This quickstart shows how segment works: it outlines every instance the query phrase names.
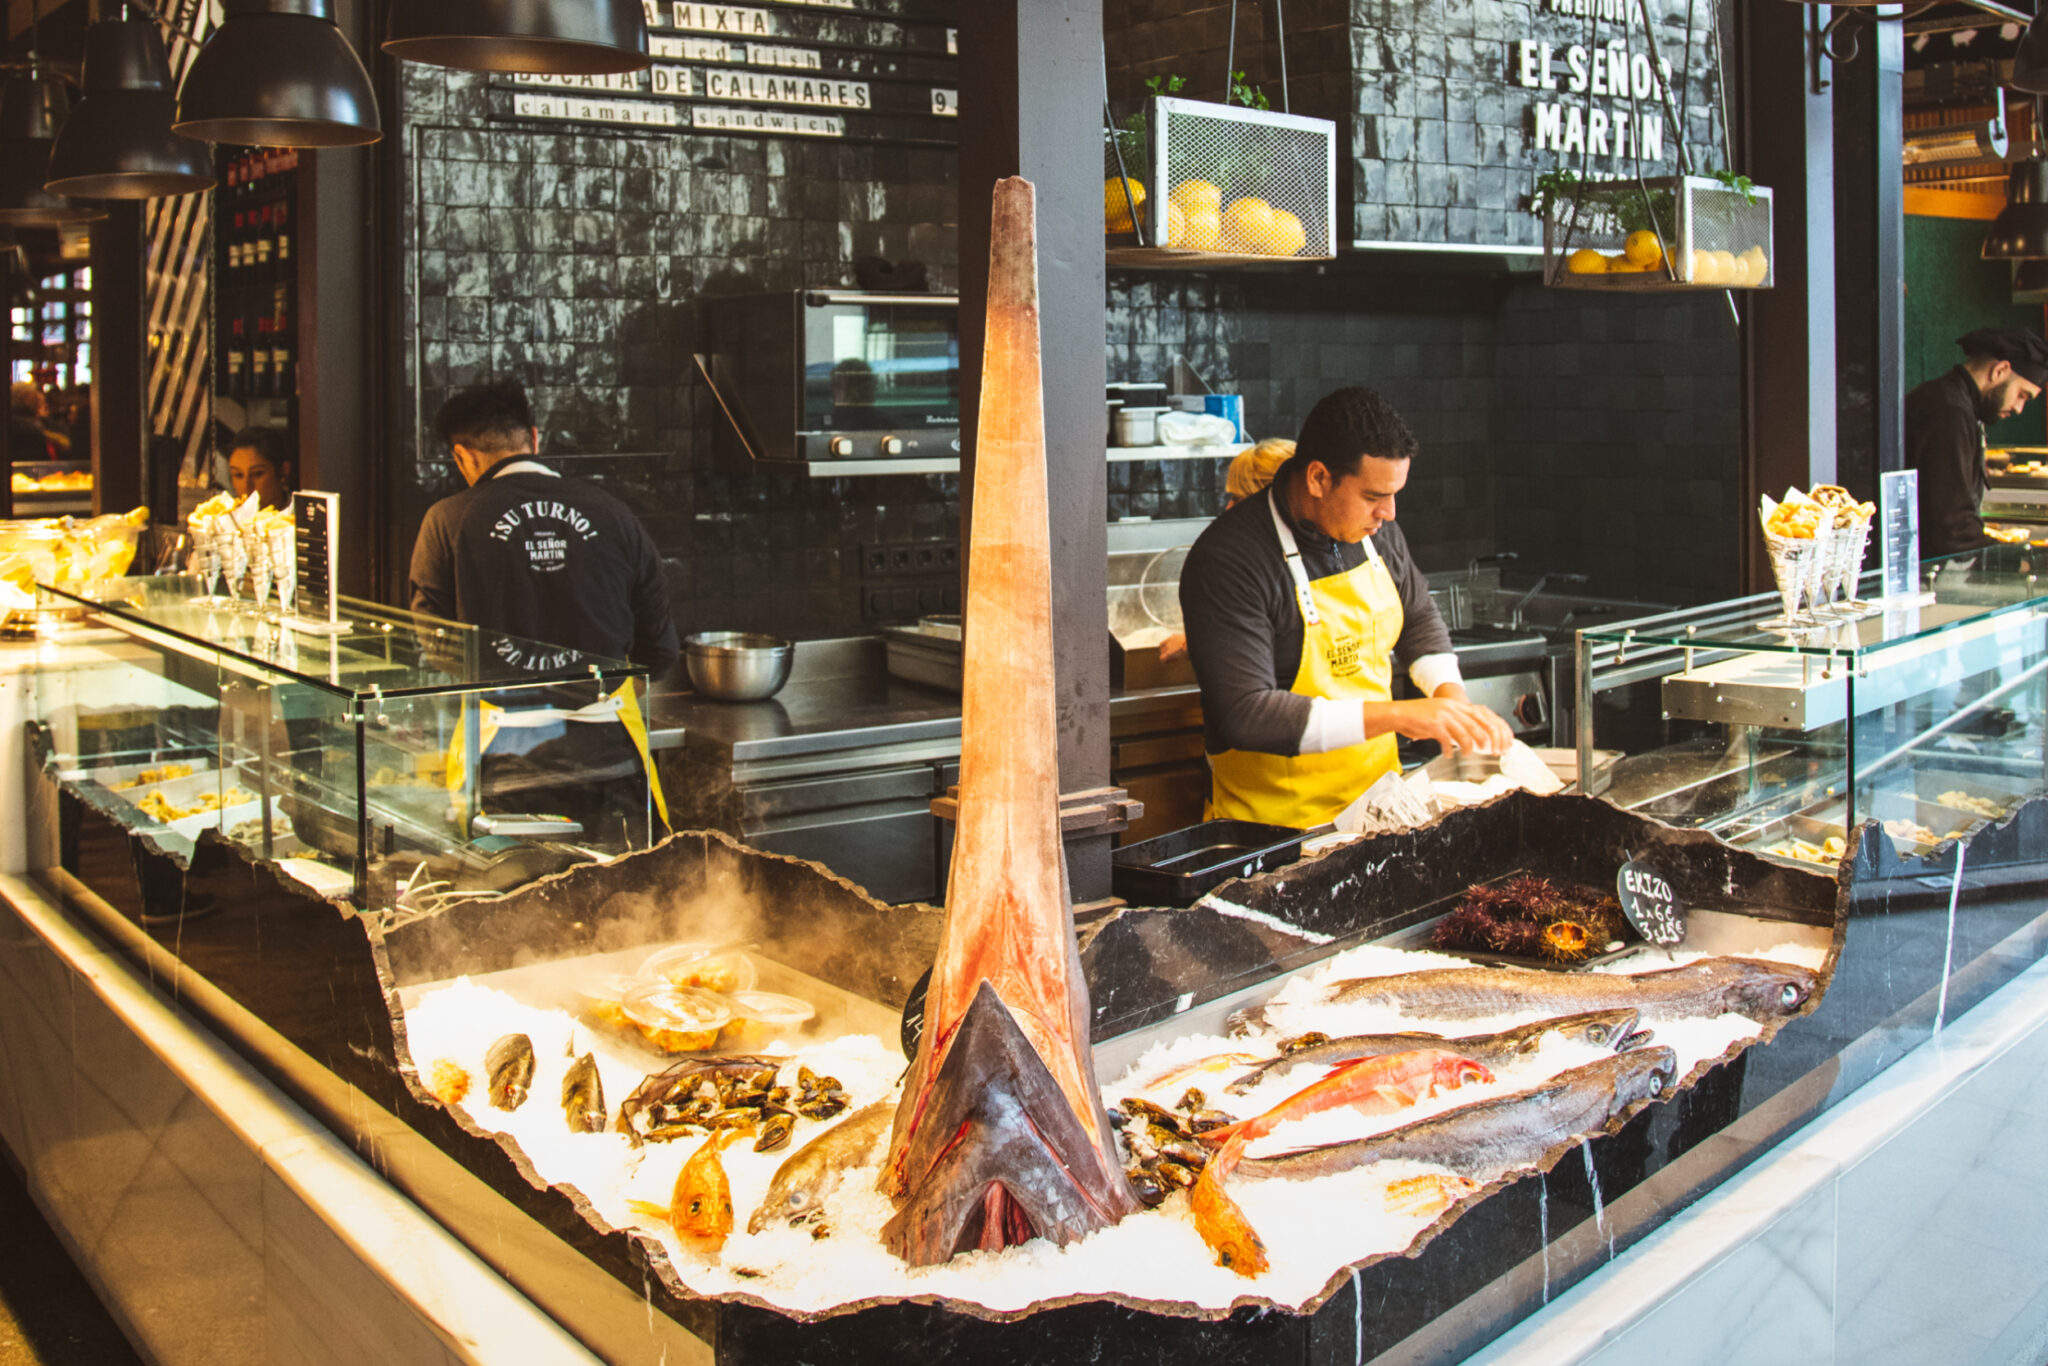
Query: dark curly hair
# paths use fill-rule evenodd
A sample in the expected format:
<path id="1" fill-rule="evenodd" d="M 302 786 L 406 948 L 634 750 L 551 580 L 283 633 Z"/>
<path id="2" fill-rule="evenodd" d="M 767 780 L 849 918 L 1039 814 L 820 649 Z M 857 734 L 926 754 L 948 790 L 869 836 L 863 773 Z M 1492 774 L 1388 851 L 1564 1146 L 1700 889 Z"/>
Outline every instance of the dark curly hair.
<path id="1" fill-rule="evenodd" d="M 515 382 L 473 386 L 454 393 L 440 405 L 434 424 L 436 435 L 450 446 L 458 443 L 490 456 L 532 452 L 532 431 L 537 425 L 524 387 Z"/>
<path id="2" fill-rule="evenodd" d="M 1379 393 L 1359 385 L 1329 393 L 1314 406 L 1302 427 L 1295 452 L 1283 474 L 1290 478 L 1305 471 L 1310 462 L 1321 462 L 1339 479 L 1355 473 L 1365 455 L 1388 460 L 1411 460 L 1417 452 L 1417 442 L 1411 430 L 1393 407 Z"/>
<path id="3" fill-rule="evenodd" d="M 269 463 L 282 477 L 293 462 L 293 452 L 286 430 L 267 426 L 248 426 L 237 433 L 225 450 L 230 457 L 235 451 L 246 449 L 254 450 L 259 457 Z"/>

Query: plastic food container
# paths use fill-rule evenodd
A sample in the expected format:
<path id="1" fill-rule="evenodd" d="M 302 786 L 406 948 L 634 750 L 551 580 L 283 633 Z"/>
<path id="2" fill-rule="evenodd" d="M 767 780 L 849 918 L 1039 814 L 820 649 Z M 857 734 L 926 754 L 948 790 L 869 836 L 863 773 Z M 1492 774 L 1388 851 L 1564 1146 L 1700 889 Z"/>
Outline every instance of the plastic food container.
<path id="1" fill-rule="evenodd" d="M 736 1018 L 774 1028 L 786 1028 L 805 1024 L 816 1017 L 816 1009 L 806 1001 L 792 996 L 756 990 L 743 990 L 730 993 L 728 999 Z"/>
<path id="2" fill-rule="evenodd" d="M 692 1034 L 716 1031 L 732 1020 L 734 1013 L 731 1003 L 715 992 L 660 983 L 643 983 L 626 994 L 620 1005 L 627 1019 L 650 1030 Z"/>
<path id="3" fill-rule="evenodd" d="M 642 962 L 639 975 L 644 980 L 664 982 L 677 987 L 699 988 L 720 993 L 730 993 L 752 989 L 758 981 L 758 971 L 752 959 L 744 952 L 732 946 L 707 943 L 684 943 L 659 951 Z"/>
<path id="4" fill-rule="evenodd" d="M 1298 860 L 1305 833 L 1299 829 L 1234 820 L 1214 820 L 1114 851 L 1111 883 L 1116 895 L 1137 906 L 1187 906 L 1226 881 L 1251 876 Z"/>

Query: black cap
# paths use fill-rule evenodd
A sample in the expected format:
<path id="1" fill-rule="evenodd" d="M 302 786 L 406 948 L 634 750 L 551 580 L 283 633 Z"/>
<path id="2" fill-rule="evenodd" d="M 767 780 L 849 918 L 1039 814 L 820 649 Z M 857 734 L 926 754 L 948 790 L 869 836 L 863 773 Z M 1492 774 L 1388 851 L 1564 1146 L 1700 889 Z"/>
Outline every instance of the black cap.
<path id="1" fill-rule="evenodd" d="M 1994 327 L 1974 331 L 1957 341 L 1967 356 L 2006 361 L 2025 379 L 2038 386 L 2048 387 L 2048 341 L 2029 329 L 2017 327 Z"/>

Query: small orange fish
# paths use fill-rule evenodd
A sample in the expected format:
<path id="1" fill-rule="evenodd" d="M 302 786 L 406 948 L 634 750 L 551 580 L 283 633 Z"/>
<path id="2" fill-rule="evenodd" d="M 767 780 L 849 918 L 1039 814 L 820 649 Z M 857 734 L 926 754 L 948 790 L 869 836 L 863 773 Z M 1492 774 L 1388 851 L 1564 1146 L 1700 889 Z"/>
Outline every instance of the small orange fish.
<path id="1" fill-rule="evenodd" d="M 1267 1058 L 1247 1053 L 1231 1052 L 1209 1056 L 1174 1068 L 1146 1082 L 1141 1089 L 1146 1092 L 1155 1091 L 1205 1073 L 1236 1067 L 1254 1066 L 1268 1062 Z"/>
<path id="2" fill-rule="evenodd" d="M 736 1222 L 729 1181 L 719 1156 L 720 1148 L 744 1133 L 738 1128 L 717 1131 L 682 1165 L 667 1209 L 637 1200 L 627 1202 L 637 1214 L 668 1223 L 685 1249 L 707 1256 L 719 1255 Z"/>
<path id="3" fill-rule="evenodd" d="M 1205 1167 L 1189 1192 L 1189 1204 L 1197 1231 L 1216 1256 L 1217 1264 L 1247 1278 L 1258 1277 L 1271 1267 L 1262 1240 L 1243 1213 L 1223 1189 L 1223 1182 L 1242 1150 L 1242 1144 L 1232 1143 Z"/>
<path id="4" fill-rule="evenodd" d="M 1262 1115 L 1200 1134 L 1204 1141 L 1222 1143 L 1240 1139 L 1247 1144 L 1271 1132 L 1279 1123 L 1347 1106 L 1365 1114 L 1386 1113 L 1409 1106 L 1424 1098 L 1474 1081 L 1489 1083 L 1495 1080 L 1493 1072 L 1478 1062 L 1441 1049 L 1420 1049 L 1402 1053 L 1371 1057 L 1341 1064 L 1323 1079 L 1297 1093 Z"/>

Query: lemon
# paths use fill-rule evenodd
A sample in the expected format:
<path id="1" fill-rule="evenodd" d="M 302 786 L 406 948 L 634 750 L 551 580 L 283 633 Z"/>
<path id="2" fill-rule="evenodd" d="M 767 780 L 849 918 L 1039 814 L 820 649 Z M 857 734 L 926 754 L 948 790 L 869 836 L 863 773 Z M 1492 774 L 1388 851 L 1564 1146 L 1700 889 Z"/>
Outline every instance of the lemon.
<path id="1" fill-rule="evenodd" d="M 1707 250 L 1695 250 L 1692 257 L 1692 282 L 1696 284 L 1709 285 L 1722 283 L 1722 273 L 1714 253 Z"/>
<path id="2" fill-rule="evenodd" d="M 1185 225 L 1174 244 L 1191 250 L 1216 251 L 1222 248 L 1222 227 L 1219 214 L 1213 209 L 1206 211 L 1188 210 L 1183 207 Z"/>
<path id="3" fill-rule="evenodd" d="M 1104 215 L 1106 232 L 1129 232 L 1134 230 L 1133 207 L 1142 207 L 1148 197 L 1143 183 L 1134 179 L 1127 182 L 1118 177 L 1111 177 L 1104 182 Z M 1126 184 L 1129 192 L 1126 198 Z"/>
<path id="4" fill-rule="evenodd" d="M 1652 268 L 1662 265 L 1664 259 L 1663 244 L 1654 232 L 1647 230 L 1639 230 L 1629 235 L 1624 246 L 1624 255 L 1629 262 L 1639 267 Z"/>
<path id="5" fill-rule="evenodd" d="M 1170 201 L 1167 205 L 1165 237 L 1163 245 L 1174 246 L 1184 245 L 1184 240 L 1187 235 L 1187 216 L 1180 206 Z"/>
<path id="6" fill-rule="evenodd" d="M 1748 283 L 1753 286 L 1763 286 L 1770 277 L 1770 266 L 1768 258 L 1760 246 L 1753 246 L 1740 257 L 1748 265 Z"/>
<path id="7" fill-rule="evenodd" d="M 1640 264 L 1630 260 L 1624 253 L 1606 258 L 1607 262 L 1607 273 L 1615 274 L 1645 273 L 1657 267 Z"/>
<path id="8" fill-rule="evenodd" d="M 1170 201 L 1192 216 L 1204 213 L 1217 216 L 1221 210 L 1221 189 L 1213 183 L 1199 180 L 1181 182 L 1173 188 L 1169 196 Z"/>
<path id="9" fill-rule="evenodd" d="M 1717 250 L 1712 253 L 1716 263 L 1718 282 L 1722 284 L 1730 284 L 1735 283 L 1737 275 L 1734 253 L 1724 250 Z"/>
<path id="10" fill-rule="evenodd" d="M 1745 256 L 1734 256 L 1732 260 L 1732 268 L 1723 282 L 1733 286 L 1746 286 L 1754 282 L 1751 277 L 1749 259 Z"/>
<path id="11" fill-rule="evenodd" d="M 1567 260 L 1567 268 L 1570 273 L 1586 275 L 1606 273 L 1608 266 L 1607 258 L 1596 250 L 1589 248 L 1582 248 L 1573 252 Z"/>
<path id="12" fill-rule="evenodd" d="M 1234 200 L 1221 215 L 1221 229 L 1226 250 L 1264 255 L 1268 251 L 1267 244 L 1273 230 L 1273 207 L 1266 201 L 1254 195 Z"/>
<path id="13" fill-rule="evenodd" d="M 1287 210 L 1275 209 L 1272 215 L 1272 222 L 1268 240 L 1268 252 L 1275 255 L 1292 256 L 1300 253 L 1306 247 L 1306 234 L 1304 226 L 1298 216 Z"/>

